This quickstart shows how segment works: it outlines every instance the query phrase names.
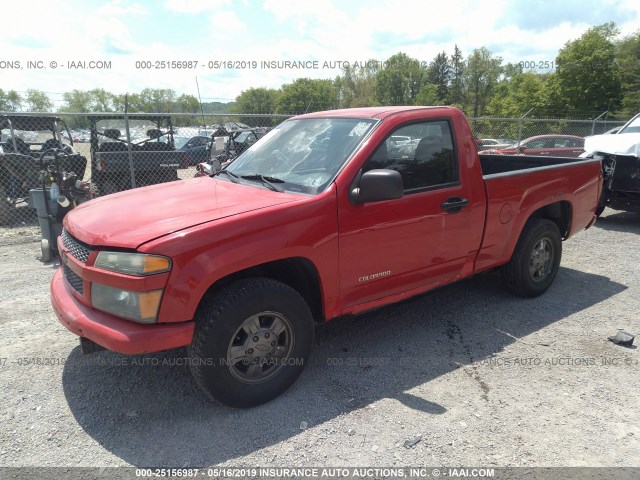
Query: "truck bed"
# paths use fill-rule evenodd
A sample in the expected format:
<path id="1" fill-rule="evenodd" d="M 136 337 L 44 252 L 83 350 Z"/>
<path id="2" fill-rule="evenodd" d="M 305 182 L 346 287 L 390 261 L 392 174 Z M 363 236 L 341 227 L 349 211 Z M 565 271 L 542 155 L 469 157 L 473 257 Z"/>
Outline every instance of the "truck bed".
<path id="1" fill-rule="evenodd" d="M 538 169 L 542 167 L 550 167 L 576 163 L 585 161 L 580 158 L 554 157 L 549 157 L 517 155 L 483 154 L 481 152 L 479 155 L 482 172 L 485 177 L 490 176 L 523 170 Z"/>
<path id="2" fill-rule="evenodd" d="M 515 247 L 518 237 L 531 213 L 548 204 L 557 204 L 562 209 L 568 209 L 572 220 L 561 233 L 565 239 L 590 225 L 594 218 L 595 207 L 601 190 L 602 168 L 599 160 L 578 158 L 522 156 L 511 155 L 479 154 L 484 181 L 487 201 L 487 209 L 484 234 L 481 248 L 476 261 L 476 272 L 508 261 Z M 561 210 L 549 214 L 561 216 Z"/>

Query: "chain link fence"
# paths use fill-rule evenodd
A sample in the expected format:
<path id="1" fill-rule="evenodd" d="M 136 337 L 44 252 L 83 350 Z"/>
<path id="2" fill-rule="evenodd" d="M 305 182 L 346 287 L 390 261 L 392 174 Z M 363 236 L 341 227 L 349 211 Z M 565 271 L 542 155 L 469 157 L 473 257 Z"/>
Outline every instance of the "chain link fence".
<path id="1" fill-rule="evenodd" d="M 37 217 L 28 200 L 30 190 L 44 188 L 46 192 L 57 191 L 55 172 L 75 173 L 78 180 L 90 182 L 93 194 L 99 196 L 148 185 L 195 177 L 196 165 L 214 156 L 233 159 L 276 125 L 291 115 L 257 114 L 236 115 L 216 114 L 134 114 L 108 113 L 72 114 L 0 113 L 0 244 L 3 231 L 38 224 Z M 479 149 L 502 148 L 537 135 L 559 134 L 580 137 L 604 133 L 624 122 L 557 119 L 524 118 L 470 118 L 470 123 L 479 143 Z M 45 172 L 47 162 L 55 167 Z"/>

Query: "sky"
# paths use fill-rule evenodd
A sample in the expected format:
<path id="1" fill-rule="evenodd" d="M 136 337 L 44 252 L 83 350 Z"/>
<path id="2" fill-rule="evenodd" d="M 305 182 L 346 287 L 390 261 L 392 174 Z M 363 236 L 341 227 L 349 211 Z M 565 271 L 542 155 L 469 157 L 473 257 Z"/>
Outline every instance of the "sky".
<path id="1" fill-rule="evenodd" d="M 340 66 L 373 59 L 382 62 L 400 50 L 426 64 L 442 50 L 450 55 L 457 43 L 465 57 L 475 48 L 485 46 L 506 62 L 553 62 L 559 50 L 566 42 L 577 38 L 591 26 L 614 20 L 624 35 L 640 30 L 640 2 L 636 0 L 494 0 L 490 1 L 328 0 L 82 0 L 59 1 L 19 0 L 3 4 L 0 34 L 0 89 L 23 92 L 32 88 L 47 92 L 57 108 L 62 106 L 62 93 L 74 89 L 87 90 L 98 87 L 116 93 L 134 93 L 146 88 L 171 88 L 177 92 L 198 96 L 196 76 L 203 101 L 231 102 L 244 90 L 254 87 L 277 88 L 300 77 L 333 78 L 340 74 Z M 187 68 L 172 68 L 171 61 L 182 61 Z M 305 67 L 286 65 L 285 61 L 300 62 Z"/>

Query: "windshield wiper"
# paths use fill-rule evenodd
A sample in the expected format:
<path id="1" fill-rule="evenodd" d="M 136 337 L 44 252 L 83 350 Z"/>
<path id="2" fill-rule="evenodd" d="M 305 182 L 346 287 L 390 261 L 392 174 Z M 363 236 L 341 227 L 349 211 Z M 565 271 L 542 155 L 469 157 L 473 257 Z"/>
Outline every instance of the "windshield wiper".
<path id="1" fill-rule="evenodd" d="M 232 182 L 233 183 L 238 183 L 238 176 L 235 174 L 226 170 L 221 170 L 216 173 L 212 176 L 216 176 L 219 175 L 223 173 L 227 175 Z"/>
<path id="2" fill-rule="evenodd" d="M 284 183 L 284 180 L 274 177 L 264 176 L 261 174 L 249 174 L 247 175 L 240 175 L 240 179 L 241 178 L 249 180 L 260 180 L 264 185 L 268 186 L 271 190 L 276 191 L 281 193 L 285 190 L 274 183 Z"/>

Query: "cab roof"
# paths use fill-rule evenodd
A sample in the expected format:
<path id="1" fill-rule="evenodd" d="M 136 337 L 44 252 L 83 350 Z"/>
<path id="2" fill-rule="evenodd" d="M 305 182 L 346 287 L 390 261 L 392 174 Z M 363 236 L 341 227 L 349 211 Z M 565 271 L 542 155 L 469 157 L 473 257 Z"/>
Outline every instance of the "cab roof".
<path id="1" fill-rule="evenodd" d="M 438 106 L 381 106 L 379 107 L 369 107 L 340 109 L 314 112 L 293 117 L 297 119 L 302 118 L 340 117 L 345 118 L 370 118 L 383 119 L 397 113 L 417 110 L 434 109 L 450 109 L 454 107 Z"/>

